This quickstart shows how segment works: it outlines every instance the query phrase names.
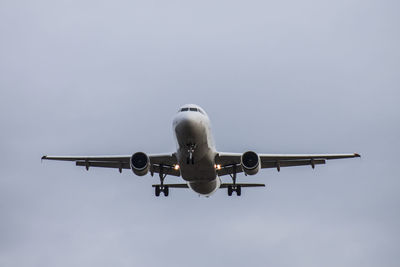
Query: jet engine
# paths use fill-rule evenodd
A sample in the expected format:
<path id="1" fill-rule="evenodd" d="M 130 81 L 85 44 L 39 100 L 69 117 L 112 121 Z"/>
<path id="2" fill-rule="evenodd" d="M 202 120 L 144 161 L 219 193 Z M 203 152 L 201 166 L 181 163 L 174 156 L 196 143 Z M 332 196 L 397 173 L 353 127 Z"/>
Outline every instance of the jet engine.
<path id="1" fill-rule="evenodd" d="M 145 153 L 141 152 L 136 152 L 138 153 L 133 154 L 130 160 L 130 162 L 131 168 L 134 173 L 139 176 L 143 176 L 147 174 L 149 170 L 150 166 L 150 161 L 148 157 Z"/>
<path id="2" fill-rule="evenodd" d="M 241 164 L 244 172 L 249 175 L 254 175 L 259 172 L 260 166 L 260 159 L 257 153 L 256 153 L 252 151 L 247 151 L 249 152 L 245 152 L 241 157 Z"/>

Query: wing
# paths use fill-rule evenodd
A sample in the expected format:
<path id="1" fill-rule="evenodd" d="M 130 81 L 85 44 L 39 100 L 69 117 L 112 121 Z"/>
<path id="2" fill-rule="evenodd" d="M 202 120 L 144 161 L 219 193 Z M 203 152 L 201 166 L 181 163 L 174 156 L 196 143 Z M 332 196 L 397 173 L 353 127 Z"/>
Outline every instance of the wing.
<path id="1" fill-rule="evenodd" d="M 326 160 L 337 159 L 351 158 L 360 157 L 360 155 L 356 153 L 350 154 L 259 154 L 260 159 L 261 163 L 261 168 L 276 168 L 279 172 L 281 167 L 285 167 L 300 166 L 309 165 L 313 167 L 319 164 L 325 164 Z M 243 172 L 241 165 L 241 158 L 242 154 L 238 153 L 219 153 L 216 157 L 216 164 L 219 165 L 217 169 L 218 175 L 221 176 L 235 173 Z"/>
<path id="2" fill-rule="evenodd" d="M 41 160 L 75 161 L 76 166 L 85 166 L 88 171 L 90 167 L 96 167 L 113 168 L 118 169 L 121 173 L 123 169 L 131 169 L 130 164 L 131 155 L 114 155 L 110 156 L 43 156 Z M 176 176 L 180 176 L 180 171 L 175 169 L 173 166 L 177 164 L 177 160 L 175 154 L 158 154 L 156 155 L 148 155 L 150 160 L 150 172 L 153 176 L 154 173 L 159 173 L 162 168 L 164 174 Z"/>

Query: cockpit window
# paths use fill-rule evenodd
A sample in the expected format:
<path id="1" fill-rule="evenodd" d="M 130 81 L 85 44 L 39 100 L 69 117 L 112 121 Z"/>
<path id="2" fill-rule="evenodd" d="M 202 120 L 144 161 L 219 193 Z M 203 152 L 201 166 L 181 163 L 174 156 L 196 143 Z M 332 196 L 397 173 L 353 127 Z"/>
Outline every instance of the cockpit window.
<path id="1" fill-rule="evenodd" d="M 191 107 L 184 107 L 186 108 L 182 108 L 177 112 L 183 112 L 188 111 L 199 112 L 204 115 L 206 114 L 201 110 L 202 109 Z"/>

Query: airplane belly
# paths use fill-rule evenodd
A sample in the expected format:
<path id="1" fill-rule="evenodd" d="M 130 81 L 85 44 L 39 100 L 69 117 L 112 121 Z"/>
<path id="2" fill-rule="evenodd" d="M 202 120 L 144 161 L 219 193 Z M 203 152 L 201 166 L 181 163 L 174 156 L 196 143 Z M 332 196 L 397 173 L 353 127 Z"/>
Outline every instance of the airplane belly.
<path id="1" fill-rule="evenodd" d="M 220 187 L 221 183 L 219 177 L 214 178 L 216 179 L 210 181 L 204 182 L 189 182 L 188 185 L 192 190 L 202 195 L 206 195 L 207 196 L 212 194 L 213 193 Z"/>
<path id="2" fill-rule="evenodd" d="M 182 178 L 187 181 L 210 181 L 215 179 L 217 175 L 215 169 L 214 163 L 215 154 L 211 150 L 201 153 L 195 154 L 195 159 L 196 159 L 194 164 L 187 164 L 186 159 L 186 153 L 183 153 L 184 155 L 180 157 L 178 155 L 178 159 L 180 166 L 180 170 Z M 199 157 L 202 153 L 203 157 Z"/>

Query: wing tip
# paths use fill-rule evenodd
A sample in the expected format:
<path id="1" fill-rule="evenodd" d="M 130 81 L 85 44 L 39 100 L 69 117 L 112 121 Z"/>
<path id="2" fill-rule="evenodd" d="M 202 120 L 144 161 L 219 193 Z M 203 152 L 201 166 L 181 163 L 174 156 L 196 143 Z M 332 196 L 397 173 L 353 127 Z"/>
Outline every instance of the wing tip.
<path id="1" fill-rule="evenodd" d="M 354 153 L 354 156 L 357 157 L 361 157 L 361 155 L 357 153 Z"/>

